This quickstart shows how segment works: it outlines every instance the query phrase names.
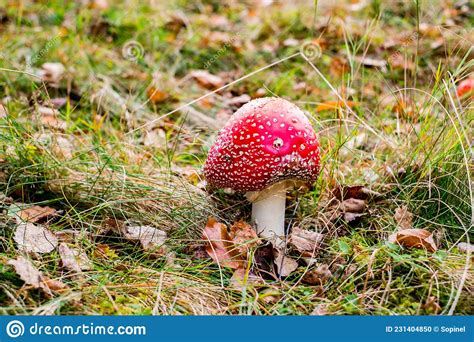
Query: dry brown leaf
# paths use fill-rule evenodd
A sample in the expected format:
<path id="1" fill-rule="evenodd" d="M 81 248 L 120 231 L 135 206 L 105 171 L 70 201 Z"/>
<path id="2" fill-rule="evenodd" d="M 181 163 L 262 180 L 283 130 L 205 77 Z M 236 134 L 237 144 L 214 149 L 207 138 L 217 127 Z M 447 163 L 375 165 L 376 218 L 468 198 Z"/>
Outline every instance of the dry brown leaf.
<path id="1" fill-rule="evenodd" d="M 345 213 L 347 212 L 354 213 L 361 213 L 365 210 L 366 206 L 366 204 L 365 200 L 358 199 L 354 198 L 349 198 L 349 199 L 342 201 L 340 205 L 340 209 Z"/>
<path id="2" fill-rule="evenodd" d="M 438 299 L 434 296 L 430 296 L 429 298 L 428 296 L 426 303 L 422 305 L 422 308 L 426 310 L 435 314 L 438 314 L 442 309 L 440 305 L 439 304 Z"/>
<path id="3" fill-rule="evenodd" d="M 151 102 L 155 104 L 164 102 L 165 101 L 169 98 L 169 95 L 165 92 L 158 89 L 154 87 L 150 87 L 147 91 L 148 98 L 150 101 Z"/>
<path id="4" fill-rule="evenodd" d="M 376 196 L 380 196 L 380 194 L 376 193 L 365 187 L 360 185 L 344 186 L 338 185 L 332 192 L 333 196 L 340 201 L 342 201 L 351 198 L 359 199 L 363 200 L 367 200 L 371 197 Z"/>
<path id="5" fill-rule="evenodd" d="M 474 245 L 469 243 L 462 242 L 457 244 L 457 249 L 458 247 L 459 251 L 467 253 L 468 252 L 474 253 Z"/>
<path id="6" fill-rule="evenodd" d="M 285 277 L 289 275 L 293 272 L 298 268 L 298 262 L 295 260 L 287 256 L 281 251 L 276 251 L 276 257 L 274 261 L 275 266 L 276 265 L 278 273 L 281 277 Z"/>
<path id="7" fill-rule="evenodd" d="M 5 118 L 8 114 L 8 112 L 5 106 L 1 103 L 0 104 L 0 118 Z"/>
<path id="8" fill-rule="evenodd" d="M 57 85 L 62 78 L 65 70 L 65 67 L 60 63 L 45 63 L 41 66 L 41 70 L 39 72 L 39 76 L 41 77 L 42 81 L 50 83 L 53 85 Z"/>
<path id="9" fill-rule="evenodd" d="M 396 243 L 402 246 L 409 248 L 424 248 L 430 252 L 434 252 L 438 249 L 433 239 L 432 233 L 424 229 L 414 229 L 407 229 L 401 230 L 389 236 L 388 241 L 391 243 Z"/>
<path id="10" fill-rule="evenodd" d="M 396 54 L 391 55 L 389 59 L 389 62 L 390 66 L 394 69 L 407 69 L 412 70 L 415 68 L 415 64 L 412 60 L 405 58 L 403 54 L 399 53 L 394 53 Z"/>
<path id="11" fill-rule="evenodd" d="M 237 268 L 234 272 L 230 280 L 230 285 L 237 289 L 242 290 L 248 286 L 251 285 L 255 285 L 263 282 L 261 278 L 251 272 L 247 273 L 246 269 L 241 268 Z"/>
<path id="12" fill-rule="evenodd" d="M 321 103 L 316 107 L 316 112 L 319 112 L 329 110 L 333 110 L 341 108 L 346 108 L 346 106 L 350 108 L 352 108 L 357 105 L 357 103 L 352 101 L 343 101 L 345 102 L 339 101 L 329 101 Z"/>
<path id="13" fill-rule="evenodd" d="M 65 97 L 61 97 L 57 98 L 53 98 L 47 101 L 47 103 L 53 107 L 53 108 L 57 109 L 62 107 L 65 105 L 66 105 L 68 99 Z"/>
<path id="14" fill-rule="evenodd" d="M 144 250 L 148 251 L 152 251 L 160 253 L 162 252 L 165 253 L 166 251 L 164 244 L 166 240 L 167 236 L 166 232 L 150 226 L 134 226 L 128 225 L 123 227 L 122 227 L 121 231 L 124 237 L 129 240 L 136 241 L 140 241 L 141 244 Z"/>
<path id="15" fill-rule="evenodd" d="M 51 291 L 59 292 L 69 287 L 67 285 L 59 281 L 51 279 L 43 275 L 43 273 L 36 268 L 29 260 L 22 256 L 20 256 L 15 259 L 8 260 L 8 264 L 13 266 L 16 272 L 25 283 L 34 287 L 43 289 L 46 293 L 51 294 Z"/>
<path id="16" fill-rule="evenodd" d="M 40 122 L 45 126 L 60 130 L 64 130 L 66 127 L 66 123 L 62 120 L 58 118 L 58 113 L 55 109 L 48 107 L 43 106 L 39 106 L 37 109 L 39 114 L 41 115 Z"/>
<path id="17" fill-rule="evenodd" d="M 356 56 L 355 59 L 357 62 L 365 66 L 379 68 L 383 71 L 386 71 L 387 62 L 385 60 L 381 59 L 377 59 L 365 56 Z"/>
<path id="18" fill-rule="evenodd" d="M 242 94 L 244 95 L 237 96 L 232 98 L 227 101 L 227 105 L 232 106 L 240 107 L 251 100 L 251 97 L 247 94 Z"/>
<path id="19" fill-rule="evenodd" d="M 22 221 L 28 222 L 31 223 L 35 223 L 41 220 L 54 215 L 56 214 L 56 209 L 50 207 L 46 207 L 35 205 L 34 206 L 28 207 L 23 209 L 19 211 L 18 215 Z"/>
<path id="20" fill-rule="evenodd" d="M 331 75 L 337 77 L 341 77 L 350 70 L 350 66 L 347 60 L 339 57 L 333 57 L 331 60 L 330 66 L 330 70 L 329 70 Z"/>
<path id="21" fill-rule="evenodd" d="M 92 264 L 86 253 L 80 251 L 74 248 L 69 247 L 66 243 L 60 243 L 58 249 L 61 258 L 62 266 L 67 269 L 74 272 L 80 273 L 83 271 L 90 270 Z"/>
<path id="22" fill-rule="evenodd" d="M 299 252 L 303 253 L 304 256 L 309 257 L 313 256 L 314 251 L 315 251 L 319 248 L 321 243 L 324 238 L 323 234 L 316 232 L 302 229 L 298 227 L 293 227 L 292 231 L 289 238 L 289 243 L 296 248 Z"/>
<path id="23" fill-rule="evenodd" d="M 242 262 L 239 258 L 238 251 L 234 245 L 232 239 L 228 234 L 226 225 L 217 222 L 215 218 L 210 217 L 203 232 L 203 239 L 206 243 L 206 251 L 211 258 L 217 263 L 225 267 L 229 267 L 235 269 L 242 268 Z"/>
<path id="24" fill-rule="evenodd" d="M 42 253 L 48 253 L 54 250 L 58 244 L 58 239 L 53 233 L 42 226 L 29 223 L 22 223 L 18 225 L 14 234 L 14 240 L 17 244 L 19 249 L 27 252 Z"/>
<path id="25" fill-rule="evenodd" d="M 317 267 L 317 268 L 310 270 L 306 273 L 304 275 L 302 278 L 302 282 L 312 285 L 324 285 L 332 276 L 332 274 L 327 264 L 322 264 Z"/>
<path id="26" fill-rule="evenodd" d="M 310 315 L 321 316 L 327 315 L 328 313 L 327 309 L 327 305 L 325 304 L 317 304 L 313 310 Z"/>
<path id="27" fill-rule="evenodd" d="M 398 227 L 401 229 L 408 229 L 412 228 L 413 214 L 409 211 L 407 206 L 403 206 L 396 209 L 394 217 Z"/>
<path id="28" fill-rule="evenodd" d="M 91 0 L 89 3 L 89 7 L 93 9 L 101 10 L 105 10 L 109 8 L 109 5 L 108 0 Z"/>
<path id="29" fill-rule="evenodd" d="M 201 85 L 206 88 L 212 89 L 214 88 L 218 88 L 224 85 L 224 82 L 222 78 L 218 76 L 210 74 L 208 71 L 204 70 L 195 70 L 190 73 L 190 76 L 194 78 Z"/>
<path id="30" fill-rule="evenodd" d="M 16 272 L 24 282 L 35 287 L 35 288 L 39 288 L 43 286 L 42 282 L 43 278 L 43 274 L 28 260 L 24 256 L 20 256 L 15 259 L 8 260 L 8 264 L 13 266 Z"/>
<path id="31" fill-rule="evenodd" d="M 254 229 L 247 223 L 241 220 L 241 221 L 236 222 L 231 226 L 229 235 L 235 246 L 239 254 L 245 259 L 250 249 L 257 246 L 257 245 L 261 244 L 261 240 L 258 237 Z"/>
<path id="32" fill-rule="evenodd" d="M 51 151 L 59 160 L 70 159 L 73 157 L 73 149 L 74 149 L 73 145 L 66 137 L 60 136 L 59 135 L 54 138 L 55 139 L 54 143 L 51 148 Z"/>

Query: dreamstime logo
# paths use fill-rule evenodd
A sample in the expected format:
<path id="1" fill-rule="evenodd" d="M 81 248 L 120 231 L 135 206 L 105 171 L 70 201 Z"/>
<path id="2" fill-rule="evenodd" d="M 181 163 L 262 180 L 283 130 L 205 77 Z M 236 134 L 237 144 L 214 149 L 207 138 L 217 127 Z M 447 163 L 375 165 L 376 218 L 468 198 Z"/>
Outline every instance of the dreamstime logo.
<path id="1" fill-rule="evenodd" d="M 8 323 L 6 327 L 6 332 L 9 337 L 16 338 L 23 335 L 25 330 L 23 323 L 17 320 L 13 320 Z"/>
<path id="2" fill-rule="evenodd" d="M 321 46 L 317 43 L 313 41 L 308 41 L 310 42 L 306 42 L 300 47 L 300 52 L 305 58 L 309 60 L 313 60 L 321 57 L 322 53 Z"/>
<path id="3" fill-rule="evenodd" d="M 144 53 L 144 49 L 142 45 L 138 42 L 134 40 L 133 40 L 126 42 L 122 47 L 122 56 L 126 59 L 135 62 L 139 60 L 143 57 Z"/>

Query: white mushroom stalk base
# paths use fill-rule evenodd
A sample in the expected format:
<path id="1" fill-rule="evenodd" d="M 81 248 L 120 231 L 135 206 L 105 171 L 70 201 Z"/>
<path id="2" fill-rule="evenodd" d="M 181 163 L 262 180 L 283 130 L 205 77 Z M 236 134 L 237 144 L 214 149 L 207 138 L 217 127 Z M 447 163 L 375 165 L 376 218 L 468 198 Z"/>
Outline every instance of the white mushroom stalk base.
<path id="1" fill-rule="evenodd" d="M 281 187 L 263 198 L 255 200 L 252 205 L 252 222 L 254 222 L 258 234 L 262 237 L 270 240 L 278 245 L 284 240 L 285 232 L 285 216 L 286 194 L 286 187 Z"/>

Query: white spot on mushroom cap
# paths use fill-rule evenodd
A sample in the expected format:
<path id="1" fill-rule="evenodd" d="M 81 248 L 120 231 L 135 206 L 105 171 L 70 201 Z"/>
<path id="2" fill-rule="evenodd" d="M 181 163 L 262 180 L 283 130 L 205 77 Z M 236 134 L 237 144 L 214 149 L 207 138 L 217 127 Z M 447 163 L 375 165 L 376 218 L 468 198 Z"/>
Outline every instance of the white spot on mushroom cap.
<path id="1" fill-rule="evenodd" d="M 274 98 L 265 98 L 252 101 L 241 107 L 229 120 L 218 136 L 217 140 L 210 150 L 204 168 L 204 173 L 209 184 L 219 187 L 229 187 L 239 191 L 252 191 L 259 190 L 280 180 L 288 178 L 296 178 L 308 181 L 314 181 L 319 171 L 319 155 L 318 144 L 314 132 L 307 119 L 299 108 L 285 100 Z M 271 138 L 278 127 L 272 126 L 271 121 L 278 122 L 275 115 L 281 120 L 279 127 L 288 126 L 288 130 L 296 133 L 282 137 L 282 140 L 289 139 L 287 148 L 281 150 L 281 156 L 276 156 L 268 147 L 273 145 L 274 138 L 265 143 L 265 136 Z M 305 137 L 314 140 L 314 145 L 309 146 L 302 136 L 302 131 Z M 253 117 L 262 118 L 259 122 L 266 123 L 267 129 L 261 124 L 257 126 Z M 220 157 L 223 153 L 232 157 L 230 161 Z M 238 135 L 227 135 L 231 132 L 239 132 Z M 257 128 L 261 133 L 255 133 Z M 307 121 L 308 125 L 301 125 Z M 289 147 L 293 148 L 286 152 Z M 285 121 L 285 114 L 288 119 Z"/>

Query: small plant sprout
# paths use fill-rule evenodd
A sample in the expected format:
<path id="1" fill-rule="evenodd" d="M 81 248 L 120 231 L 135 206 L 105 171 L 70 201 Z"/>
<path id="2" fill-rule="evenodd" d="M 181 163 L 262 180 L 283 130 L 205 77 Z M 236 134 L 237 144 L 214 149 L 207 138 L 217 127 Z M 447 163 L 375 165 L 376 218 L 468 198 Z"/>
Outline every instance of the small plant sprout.
<path id="1" fill-rule="evenodd" d="M 320 164 L 319 142 L 307 117 L 297 106 L 283 99 L 277 98 L 259 98 L 244 105 L 231 117 L 219 134 L 208 155 L 204 168 L 205 177 L 210 185 L 220 188 L 228 188 L 240 192 L 246 192 L 247 199 L 252 202 L 252 220 L 260 236 L 272 240 L 273 244 L 280 245 L 285 234 L 285 206 L 287 190 L 302 183 L 314 182 L 319 174 Z"/>

